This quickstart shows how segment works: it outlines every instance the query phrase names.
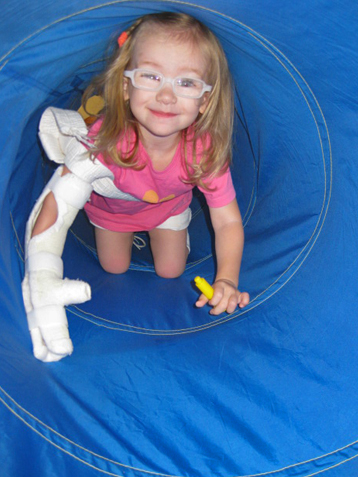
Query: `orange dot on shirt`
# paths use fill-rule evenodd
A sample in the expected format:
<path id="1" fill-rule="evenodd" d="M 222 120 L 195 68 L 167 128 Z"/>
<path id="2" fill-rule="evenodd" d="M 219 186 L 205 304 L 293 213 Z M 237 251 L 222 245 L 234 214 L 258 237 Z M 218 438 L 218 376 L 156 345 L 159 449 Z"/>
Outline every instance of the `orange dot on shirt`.
<path id="1" fill-rule="evenodd" d="M 176 195 L 172 194 L 160 200 L 158 195 L 155 191 L 151 190 L 148 190 L 144 195 L 142 200 L 146 202 L 153 203 L 155 203 L 167 201 L 172 199 L 176 197 L 174 196 Z"/>
<path id="2" fill-rule="evenodd" d="M 147 190 L 143 197 L 143 201 L 151 203 L 157 203 L 159 202 L 159 198 L 157 193 L 156 192 L 152 190 Z"/>

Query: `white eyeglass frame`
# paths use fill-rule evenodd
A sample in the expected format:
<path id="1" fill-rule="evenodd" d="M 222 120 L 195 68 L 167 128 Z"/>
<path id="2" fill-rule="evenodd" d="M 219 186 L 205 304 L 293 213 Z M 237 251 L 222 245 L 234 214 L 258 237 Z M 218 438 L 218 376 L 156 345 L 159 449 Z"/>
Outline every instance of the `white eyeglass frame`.
<path id="1" fill-rule="evenodd" d="M 212 86 L 208 85 L 202 80 L 197 78 L 193 78 L 182 76 L 178 76 L 174 78 L 168 78 L 159 72 L 151 70 L 141 68 L 137 68 L 132 70 L 125 70 L 123 74 L 126 77 L 130 79 L 132 84 L 135 88 L 147 91 L 157 92 L 161 90 L 166 83 L 170 83 L 172 85 L 173 91 L 175 95 L 189 99 L 198 99 L 202 97 L 205 92 L 212 92 Z M 178 79 L 192 80 L 200 83 L 204 86 L 199 96 L 191 96 L 183 94 L 178 94 L 175 90 L 175 83 Z M 156 88 L 149 88 L 141 86 L 137 86 L 135 83 L 134 74 L 139 71 L 152 74 L 161 78 L 160 85 Z"/>

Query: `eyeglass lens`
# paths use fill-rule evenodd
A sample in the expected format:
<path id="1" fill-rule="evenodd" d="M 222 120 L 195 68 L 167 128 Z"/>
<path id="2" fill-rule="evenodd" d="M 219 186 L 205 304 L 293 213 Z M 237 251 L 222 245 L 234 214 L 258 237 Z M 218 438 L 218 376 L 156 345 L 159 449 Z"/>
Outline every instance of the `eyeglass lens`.
<path id="1" fill-rule="evenodd" d="M 193 78 L 177 77 L 172 81 L 174 93 L 181 96 L 192 97 L 199 97 L 202 92 L 204 87 L 204 83 L 200 80 L 194 79 Z M 135 70 L 133 77 L 135 87 L 142 88 L 149 90 L 155 91 L 160 89 L 164 83 L 165 79 L 161 74 L 148 71 L 139 70 Z"/>

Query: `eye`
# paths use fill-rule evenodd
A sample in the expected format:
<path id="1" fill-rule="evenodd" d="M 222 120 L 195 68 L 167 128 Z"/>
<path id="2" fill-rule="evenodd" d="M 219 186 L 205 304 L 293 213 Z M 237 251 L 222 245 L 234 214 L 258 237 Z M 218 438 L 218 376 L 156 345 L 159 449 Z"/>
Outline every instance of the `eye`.
<path id="1" fill-rule="evenodd" d="M 148 72 L 142 72 L 141 75 L 141 79 L 148 81 L 159 82 L 161 81 L 161 77 L 158 75 L 154 73 Z"/>
<path id="2" fill-rule="evenodd" d="M 198 81 L 188 78 L 179 78 L 177 81 L 177 85 L 184 88 L 197 88 L 198 86 Z"/>

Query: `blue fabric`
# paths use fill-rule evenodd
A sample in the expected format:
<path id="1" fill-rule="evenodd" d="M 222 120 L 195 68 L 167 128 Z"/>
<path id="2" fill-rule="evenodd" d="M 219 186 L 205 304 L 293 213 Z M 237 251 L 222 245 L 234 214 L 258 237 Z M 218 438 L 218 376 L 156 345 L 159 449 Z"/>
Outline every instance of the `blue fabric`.
<path id="1" fill-rule="evenodd" d="M 0 245 L 0 386 L 1 476 L 93 476 L 108 475 L 136 477 L 165 475 L 198 477 L 261 476 L 300 476 L 353 477 L 358 475 L 357 352 L 357 135 L 358 47 L 356 2 L 261 0 L 255 2 L 200 0 L 193 4 L 177 2 L 120 1 L 103 4 L 95 0 L 30 1 L 16 0 L 2 4 L 0 36 L 1 154 L 0 199 L 1 240 Z M 213 238 L 200 194 L 193 201 L 194 216 L 190 229 L 192 248 L 185 274 L 177 280 L 161 280 L 154 273 L 148 246 L 134 254 L 130 272 L 114 277 L 101 270 L 94 249 L 93 234 L 84 217 L 79 216 L 67 240 L 64 256 L 65 276 L 87 280 L 92 285 L 93 299 L 84 305 L 68 307 L 68 319 L 75 350 L 71 357 L 48 365 L 33 358 L 21 293 L 24 228 L 29 213 L 53 169 L 43 154 L 37 138 L 37 127 L 40 115 L 48 105 L 76 109 L 89 78 L 101 68 L 110 36 L 114 37 L 141 14 L 162 10 L 185 11 L 207 23 L 223 42 L 235 81 L 237 112 L 235 134 L 236 143 L 233 176 L 245 224 L 246 241 L 240 286 L 251 293 L 252 300 L 247 309 L 213 319 L 206 309 L 194 309 L 197 293 L 192 280 L 198 274 L 210 280 L 214 277 Z"/>

